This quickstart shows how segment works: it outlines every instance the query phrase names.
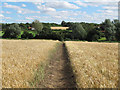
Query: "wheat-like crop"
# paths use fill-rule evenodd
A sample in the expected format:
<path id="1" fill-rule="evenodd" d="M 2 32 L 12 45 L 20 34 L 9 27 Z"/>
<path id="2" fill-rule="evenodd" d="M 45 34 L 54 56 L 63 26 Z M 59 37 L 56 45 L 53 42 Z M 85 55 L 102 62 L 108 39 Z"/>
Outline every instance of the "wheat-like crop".
<path id="1" fill-rule="evenodd" d="M 2 40 L 0 40 L 0 89 L 2 89 Z"/>
<path id="2" fill-rule="evenodd" d="M 71 63 L 73 69 L 76 76 L 76 80 L 78 87 L 83 88 L 116 88 L 118 84 L 118 43 L 106 43 L 88 42 L 76 42 L 68 41 L 67 40 L 66 45 Z"/>
<path id="3" fill-rule="evenodd" d="M 50 57 L 51 52 L 50 51 L 54 49 L 55 49 L 55 47 L 58 42 L 59 41 L 45 40 L 2 40 L 2 87 L 5 88 L 26 88 L 30 87 L 29 82 L 30 81 L 34 78 L 34 72 L 39 68 L 39 64 L 41 63 L 45 63 Z"/>
<path id="4" fill-rule="evenodd" d="M 64 30 L 69 29 L 69 27 L 51 27 L 52 30 L 58 29 L 59 31 L 59 29 Z"/>

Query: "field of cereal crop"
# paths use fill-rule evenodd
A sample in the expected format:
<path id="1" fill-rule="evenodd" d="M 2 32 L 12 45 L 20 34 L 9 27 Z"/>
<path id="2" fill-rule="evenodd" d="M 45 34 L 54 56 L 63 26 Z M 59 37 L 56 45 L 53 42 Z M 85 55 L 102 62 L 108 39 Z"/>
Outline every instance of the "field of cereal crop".
<path id="1" fill-rule="evenodd" d="M 56 48 L 55 47 L 58 42 L 59 41 L 45 40 L 2 40 L 2 87 L 5 88 L 26 88 L 30 87 L 29 82 L 30 81 L 34 78 L 34 75 L 35 69 L 36 71 L 40 63 L 46 63 L 50 56 L 52 50 Z"/>
<path id="2" fill-rule="evenodd" d="M 78 87 L 83 88 L 116 88 L 118 83 L 118 43 L 106 43 L 88 42 L 81 42 L 69 41 L 65 41 L 71 63 L 73 70 L 74 73 L 76 77 L 76 80 Z"/>
<path id="3" fill-rule="evenodd" d="M 77 86 L 77 87 L 82 88 L 116 88 L 118 84 L 118 43 L 106 43 L 88 42 L 68 41 L 65 42 L 65 44 L 58 41 L 48 40 L 2 40 L 2 87 L 5 88 L 19 88 L 42 87 L 46 88 L 50 87 L 55 88 L 59 88 L 63 87 L 66 88 L 71 87 L 73 88 Z M 47 77 L 44 77 L 44 81 L 43 83 L 39 82 L 41 78 L 41 75 Z M 45 68 L 41 68 L 40 65 L 48 65 L 46 70 L 43 69 Z M 40 72 L 48 71 L 45 74 L 41 73 L 35 73 L 39 71 Z M 32 87 L 31 84 L 34 84 Z M 67 51 L 66 53 L 66 49 L 67 47 Z M 33 86 L 35 85 L 39 85 L 37 86 Z"/>

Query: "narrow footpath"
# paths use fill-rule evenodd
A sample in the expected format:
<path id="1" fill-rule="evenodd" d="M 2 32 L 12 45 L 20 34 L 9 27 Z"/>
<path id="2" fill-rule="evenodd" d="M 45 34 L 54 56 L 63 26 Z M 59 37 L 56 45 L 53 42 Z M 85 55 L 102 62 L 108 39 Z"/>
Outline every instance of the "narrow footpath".
<path id="1" fill-rule="evenodd" d="M 43 83 L 39 84 L 39 87 L 50 88 L 75 88 L 76 86 L 75 78 L 73 74 L 73 72 L 70 65 L 70 61 L 69 61 L 68 57 L 64 43 L 60 45 L 59 46 L 57 49 L 55 54 L 47 68 L 45 76 L 44 81 Z"/>

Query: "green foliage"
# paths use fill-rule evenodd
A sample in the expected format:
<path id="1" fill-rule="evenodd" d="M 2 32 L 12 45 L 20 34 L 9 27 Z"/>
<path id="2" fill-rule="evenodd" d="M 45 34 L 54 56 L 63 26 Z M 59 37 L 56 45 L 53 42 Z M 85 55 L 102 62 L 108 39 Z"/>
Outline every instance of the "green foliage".
<path id="1" fill-rule="evenodd" d="M 59 41 L 66 40 L 78 40 L 97 41 L 116 41 L 114 40 L 120 41 L 120 23 L 117 19 L 111 22 L 109 19 L 106 19 L 103 23 L 99 24 L 93 23 L 87 23 L 83 22 L 79 23 L 68 22 L 62 21 L 61 24 L 51 23 L 41 23 L 37 20 L 36 20 L 31 23 L 23 23 L 17 24 L 13 23 L 9 24 L 5 23 L 7 24 L 2 23 L 2 32 L 0 32 L 0 36 L 3 36 L 3 38 L 16 38 L 33 39 L 31 38 L 40 39 L 46 39 L 61 40 Z M 56 27 L 59 26 L 69 27 L 69 30 L 51 30 L 50 26 L 51 27 Z M 34 31 L 27 29 L 30 27 L 36 28 L 35 29 Z"/>
<path id="2" fill-rule="evenodd" d="M 22 35 L 21 34 L 21 38 L 28 39 L 32 39 L 33 38 L 33 34 L 28 32 L 29 31 L 24 31 Z"/>
<path id="3" fill-rule="evenodd" d="M 44 24 L 42 31 L 48 33 L 50 33 L 52 31 L 50 27 L 51 26 L 45 25 Z"/>
<path id="4" fill-rule="evenodd" d="M 82 40 L 86 39 L 86 36 L 87 34 L 85 30 L 82 26 L 81 24 L 73 24 L 72 27 L 74 39 L 78 39 Z"/>
<path id="5" fill-rule="evenodd" d="M 100 32 L 98 30 L 94 29 L 92 30 L 90 30 L 87 35 L 87 38 L 85 38 L 89 41 L 97 41 L 100 37 Z"/>
<path id="6" fill-rule="evenodd" d="M 105 36 L 108 41 L 114 41 L 115 39 L 115 35 L 116 31 L 115 30 L 115 25 L 109 20 L 111 19 L 106 19 L 104 23 L 103 21 L 103 25 L 105 30 Z"/>
<path id="7" fill-rule="evenodd" d="M 61 24 L 64 28 L 66 25 L 67 25 L 65 21 L 62 21 Z"/>
<path id="8" fill-rule="evenodd" d="M 18 24 L 11 24 L 13 25 L 9 25 L 11 26 L 6 28 L 8 29 L 6 29 L 4 34 L 3 37 L 4 38 L 17 38 L 21 32 L 21 29 Z"/>
<path id="9" fill-rule="evenodd" d="M 84 22 L 80 23 L 86 31 L 87 32 L 91 31 L 91 30 L 95 29 L 96 25 L 97 27 L 98 25 L 91 23 L 87 23 Z"/>
<path id="10" fill-rule="evenodd" d="M 116 29 L 116 33 L 115 36 L 117 41 L 120 41 L 120 22 L 116 22 L 118 23 L 115 23 L 116 28 L 115 31 Z"/>
<path id="11" fill-rule="evenodd" d="M 2 31 L 5 32 L 7 28 L 8 27 L 13 24 L 6 24 L 2 23 Z"/>
<path id="12" fill-rule="evenodd" d="M 35 37 L 35 39 L 47 39 L 58 40 L 62 41 L 64 37 L 62 34 L 53 32 L 48 33 L 42 32 L 40 32 L 38 36 L 37 34 Z"/>
<path id="13" fill-rule="evenodd" d="M 107 38 L 103 37 L 99 39 L 97 40 L 99 41 L 106 41 L 106 39 Z"/>
<path id="14" fill-rule="evenodd" d="M 42 23 L 41 23 L 37 20 L 36 20 L 32 22 L 32 27 L 36 29 L 35 30 L 38 32 L 36 33 L 40 33 L 42 31 L 43 27 Z"/>
<path id="15" fill-rule="evenodd" d="M 22 30 L 28 30 L 28 26 L 29 27 L 31 26 L 28 24 L 20 23 L 19 26 L 20 26 Z"/>
<path id="16" fill-rule="evenodd" d="M 4 33 L 2 32 L 4 31 L 0 31 L 0 37 L 1 39 Z"/>
<path id="17" fill-rule="evenodd" d="M 116 19 L 112 22 L 117 28 L 117 26 L 119 22 L 119 21 L 120 20 Z"/>
<path id="18" fill-rule="evenodd" d="M 0 36 L 3 36 L 4 32 L 3 34 L 3 31 L 0 31 Z"/>

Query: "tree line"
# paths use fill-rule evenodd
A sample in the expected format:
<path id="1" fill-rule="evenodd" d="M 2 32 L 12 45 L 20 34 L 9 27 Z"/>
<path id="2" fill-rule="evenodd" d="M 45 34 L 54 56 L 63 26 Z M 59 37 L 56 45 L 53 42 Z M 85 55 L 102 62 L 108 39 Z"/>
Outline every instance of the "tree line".
<path id="1" fill-rule="evenodd" d="M 4 34 L 3 34 L 2 38 L 19 39 L 17 38 L 26 39 L 50 39 L 63 41 L 66 40 L 75 40 L 92 41 L 97 41 L 102 38 L 106 38 L 106 41 L 120 41 L 120 23 L 118 19 L 111 21 L 110 19 L 106 19 L 105 21 L 100 24 L 94 23 L 90 23 L 80 22 L 82 23 L 74 22 L 68 22 L 62 21 L 61 24 L 51 23 L 41 23 L 40 21 L 36 20 L 35 20 L 31 23 L 22 23 L 2 24 L 2 30 Z M 51 28 L 49 28 L 53 26 L 58 26 L 69 27 L 69 29 L 67 30 L 51 30 Z M 29 26 L 30 27 L 34 28 L 34 31 L 29 30 Z"/>

